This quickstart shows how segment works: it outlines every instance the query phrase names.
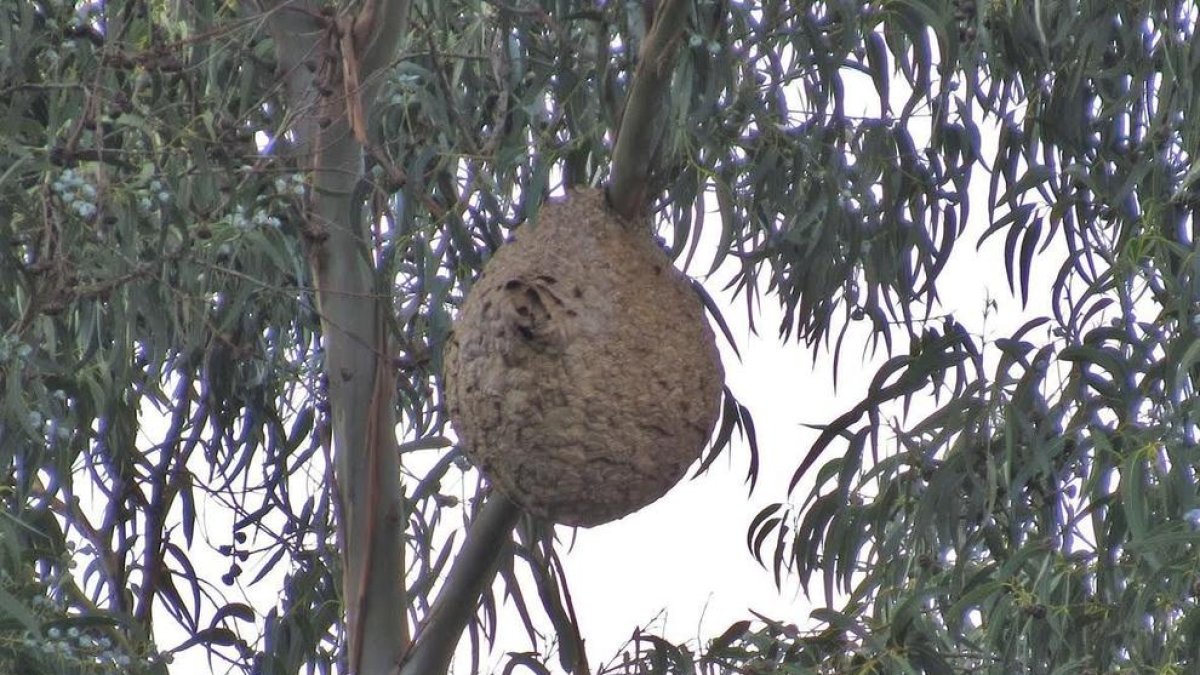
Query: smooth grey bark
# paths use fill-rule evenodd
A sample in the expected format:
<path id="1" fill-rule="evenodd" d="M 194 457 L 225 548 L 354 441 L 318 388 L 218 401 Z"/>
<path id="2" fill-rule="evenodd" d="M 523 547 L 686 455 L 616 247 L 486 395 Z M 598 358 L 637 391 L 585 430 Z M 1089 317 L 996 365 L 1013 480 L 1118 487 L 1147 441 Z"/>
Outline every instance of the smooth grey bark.
<path id="1" fill-rule="evenodd" d="M 471 525 L 469 533 L 430 612 L 416 634 L 415 642 L 402 667 L 395 670 L 394 675 L 435 675 L 447 672 L 461 636 L 477 609 L 481 594 L 492 583 L 502 557 L 512 554 L 511 533 L 521 514 L 519 507 L 498 493 L 492 493 Z"/>
<path id="2" fill-rule="evenodd" d="M 690 3 L 683 0 L 664 0 L 657 8 L 651 28 L 642 45 L 636 69 L 622 114 L 613 152 L 608 187 L 608 195 L 611 206 L 626 219 L 636 220 L 644 216 L 651 197 L 649 183 L 661 143 L 666 117 L 668 91 L 675 64 L 675 54 L 686 23 Z"/>
<path id="3" fill-rule="evenodd" d="M 368 222 L 359 216 L 356 190 L 365 173 L 364 148 L 354 134 L 349 112 L 357 105 L 367 120 L 376 88 L 369 85 L 379 68 L 391 61 L 404 31 L 408 2 L 372 0 L 357 6 L 358 15 L 322 15 L 320 4 L 307 0 L 275 2 L 264 8 L 288 99 L 293 153 L 309 180 L 304 228 L 310 266 L 316 283 L 332 417 L 335 470 L 339 499 L 339 542 L 343 563 L 343 596 L 349 639 L 349 670 L 362 675 L 390 672 L 408 645 L 403 554 L 404 516 L 395 433 L 392 369 L 384 318 L 392 307 L 372 263 Z M 359 81 L 345 84 L 344 73 L 357 72 Z M 346 70 L 344 60 L 351 57 L 356 68 Z"/>

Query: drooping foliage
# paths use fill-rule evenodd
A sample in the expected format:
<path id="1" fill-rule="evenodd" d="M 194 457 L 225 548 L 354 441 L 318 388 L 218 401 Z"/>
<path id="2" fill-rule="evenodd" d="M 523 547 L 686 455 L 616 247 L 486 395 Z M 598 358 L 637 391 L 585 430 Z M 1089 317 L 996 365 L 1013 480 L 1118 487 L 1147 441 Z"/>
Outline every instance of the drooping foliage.
<path id="1" fill-rule="evenodd" d="M 866 400 L 825 429 L 814 452 L 828 445 L 842 455 L 820 467 L 816 491 L 762 513 L 751 528 L 750 543 L 778 567 L 794 570 L 833 603 L 820 619 L 843 640 L 819 669 L 898 672 L 904 662 L 925 672 L 1185 672 L 1197 664 L 1196 465 L 1195 367 L 1197 347 L 1195 154 L 1196 8 L 1186 3 L 959 3 L 957 7 L 905 2 L 889 4 L 900 24 L 920 28 L 906 71 L 937 72 L 928 86 L 932 161 L 974 160 L 989 173 L 985 238 L 1002 238 L 1009 285 L 1023 300 L 1035 296 L 1050 308 L 1010 334 L 984 341 L 953 320 L 921 330 L 908 355 L 893 357 L 877 375 Z M 898 421 L 888 403 L 937 396 L 932 413 Z M 1031 269 L 1040 264 L 1058 270 L 1050 287 L 1030 288 Z M 986 122 L 995 127 L 996 149 L 983 154 L 978 127 Z"/>
<path id="2" fill-rule="evenodd" d="M 695 276 L 731 262 L 737 270 L 727 291 L 754 317 L 761 302 L 781 303 L 780 335 L 839 356 L 848 326 L 864 326 L 889 355 L 865 400 L 824 428 L 805 467 L 816 489 L 787 496 L 749 525 L 748 544 L 778 574 L 794 572 L 822 603 L 811 633 L 767 619 L 733 626 L 710 644 L 685 648 L 647 637 L 632 657 L 604 672 L 1068 672 L 1102 672 L 1196 665 L 1196 585 L 1194 372 L 1198 357 L 1195 253 L 1197 52 L 1191 3 L 884 0 L 868 2 L 692 2 L 661 131 L 651 188 L 665 246 Z M 335 19 L 353 8 L 296 3 L 4 0 L 0 8 L 0 368 L 0 662 L 23 672 L 161 672 L 175 652 L 204 652 L 221 668 L 266 673 L 332 669 L 346 649 L 336 536 L 330 385 L 310 253 L 324 235 L 307 215 L 314 182 L 293 120 L 306 114 L 289 95 L 270 24 L 289 10 Z M 441 487 L 472 475 L 446 432 L 437 376 L 454 309 L 489 254 L 552 193 L 605 180 L 627 89 L 651 16 L 643 2 L 413 2 L 395 61 L 373 74 L 365 175 L 344 218 L 370 227 L 361 252 L 396 318 L 389 322 L 406 484 L 408 614 L 419 627 L 460 550 L 455 541 L 480 504 Z M 559 635 L 556 667 L 580 673 L 586 663 L 551 538 L 538 524 L 524 521 L 468 635 L 477 647 L 493 637 L 497 604 L 509 597 L 533 626 L 544 613 Z M 938 313 L 936 284 L 951 255 L 973 255 L 976 239 L 961 240 L 970 218 L 1005 250 L 992 264 L 1021 298 L 1041 297 L 1051 309 L 1011 335 L 985 339 Z M 717 445 L 750 422 L 730 393 Z M 1051 287 L 1030 284 L 1037 265 L 1060 267 Z M 720 228 L 715 255 L 698 247 L 703 228 Z M 266 587 L 278 606 L 252 608 L 245 597 Z M 985 203 L 969 209 L 971 181 L 987 186 Z M 909 399 L 934 412 L 902 416 Z M 513 666 L 546 667 L 521 654 Z"/>

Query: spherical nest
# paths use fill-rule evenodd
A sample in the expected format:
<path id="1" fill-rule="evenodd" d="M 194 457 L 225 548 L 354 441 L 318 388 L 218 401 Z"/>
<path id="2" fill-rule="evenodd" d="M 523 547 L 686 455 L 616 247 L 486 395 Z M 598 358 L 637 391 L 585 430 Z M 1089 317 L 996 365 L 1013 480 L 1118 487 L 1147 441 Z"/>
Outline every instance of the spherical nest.
<path id="1" fill-rule="evenodd" d="M 468 455 L 497 489 L 535 515 L 566 525 L 593 526 L 626 516 L 663 496 L 701 454 L 718 418 L 724 373 L 699 297 L 654 240 L 647 225 L 627 223 L 608 208 L 603 190 L 575 191 L 564 201 L 545 204 L 536 221 L 517 228 L 514 240 L 499 249 L 467 295 L 445 354 L 445 397 L 450 417 Z"/>

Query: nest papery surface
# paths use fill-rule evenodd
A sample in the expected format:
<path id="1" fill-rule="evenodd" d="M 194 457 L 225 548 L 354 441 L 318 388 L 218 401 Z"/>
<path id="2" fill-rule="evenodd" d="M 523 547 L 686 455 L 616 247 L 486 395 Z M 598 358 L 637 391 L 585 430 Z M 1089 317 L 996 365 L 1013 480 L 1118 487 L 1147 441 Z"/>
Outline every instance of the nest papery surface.
<path id="1" fill-rule="evenodd" d="M 703 306 L 685 275 L 674 268 L 645 225 L 626 223 L 608 208 L 602 190 L 573 191 L 566 200 L 544 204 L 536 221 L 517 228 L 514 240 L 499 248 L 466 298 L 445 355 L 445 394 L 450 417 L 467 453 L 495 487 L 533 514 L 566 525 L 592 526 L 626 516 L 663 496 L 702 453 L 719 415 L 724 374 Z"/>

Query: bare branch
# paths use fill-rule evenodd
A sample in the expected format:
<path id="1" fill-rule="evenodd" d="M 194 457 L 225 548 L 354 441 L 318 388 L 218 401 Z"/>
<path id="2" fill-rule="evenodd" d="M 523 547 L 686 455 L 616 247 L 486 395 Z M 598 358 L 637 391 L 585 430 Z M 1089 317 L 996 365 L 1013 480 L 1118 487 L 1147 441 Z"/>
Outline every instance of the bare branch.
<path id="1" fill-rule="evenodd" d="M 403 664 L 392 671 L 394 675 L 438 675 L 446 673 L 462 633 L 476 610 L 481 593 L 491 583 L 503 555 L 511 555 L 511 533 L 521 514 L 519 507 L 498 493 L 492 493 L 472 523 L 469 534 L 450 571 L 448 577 Z"/>
<path id="2" fill-rule="evenodd" d="M 658 8 L 651 31 L 643 44 L 622 117 L 613 153 L 608 192 L 609 202 L 618 213 L 630 220 L 639 219 L 648 204 L 647 183 L 662 132 L 665 108 L 664 104 L 675 62 L 674 55 L 683 32 L 690 3 L 680 0 L 665 0 Z"/>

